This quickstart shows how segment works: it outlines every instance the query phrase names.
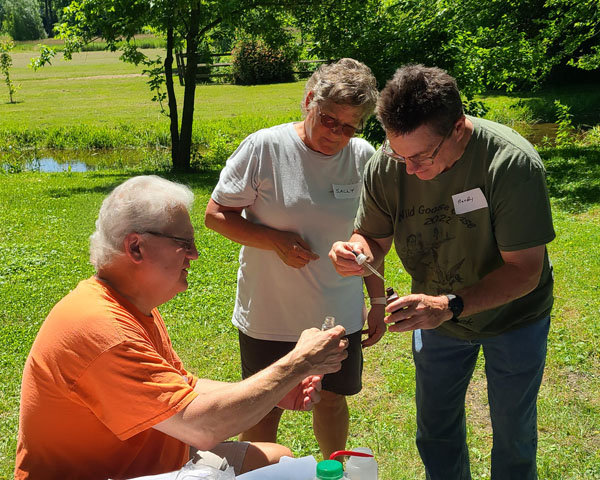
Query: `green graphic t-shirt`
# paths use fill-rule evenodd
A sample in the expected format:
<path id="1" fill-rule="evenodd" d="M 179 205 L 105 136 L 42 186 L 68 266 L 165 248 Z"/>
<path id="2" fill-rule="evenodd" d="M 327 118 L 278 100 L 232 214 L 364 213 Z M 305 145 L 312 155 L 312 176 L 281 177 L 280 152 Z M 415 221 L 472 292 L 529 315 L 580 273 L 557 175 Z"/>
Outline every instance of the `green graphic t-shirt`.
<path id="1" fill-rule="evenodd" d="M 473 284 L 504 263 L 499 251 L 516 251 L 549 243 L 555 237 L 542 160 L 530 143 L 510 128 L 487 120 L 468 117 L 474 124 L 474 132 L 462 156 L 450 169 L 427 181 L 406 173 L 405 166 L 377 151 L 367 164 L 361 199 L 354 227 L 363 235 L 374 238 L 394 237 L 395 248 L 406 270 L 412 276 L 412 292 L 436 295 L 455 292 Z M 490 337 L 533 322 L 550 313 L 553 301 L 552 291 L 553 281 L 552 269 L 546 252 L 542 274 L 537 288 L 527 295 L 500 307 L 467 317 L 461 317 L 459 323 L 445 322 L 438 328 L 442 333 L 465 339 Z"/>

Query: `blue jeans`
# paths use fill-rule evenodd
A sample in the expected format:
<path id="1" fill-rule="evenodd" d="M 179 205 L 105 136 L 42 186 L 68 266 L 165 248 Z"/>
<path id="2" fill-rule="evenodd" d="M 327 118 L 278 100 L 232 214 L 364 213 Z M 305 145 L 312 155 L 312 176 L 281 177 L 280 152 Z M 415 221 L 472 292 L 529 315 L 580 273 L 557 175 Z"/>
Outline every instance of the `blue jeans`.
<path id="1" fill-rule="evenodd" d="M 483 347 L 491 419 L 493 431 L 493 445 L 491 459 L 491 480 L 529 480 L 537 478 L 536 460 L 537 442 L 537 414 L 536 401 L 544 369 L 550 320 L 546 317 L 530 325 L 490 338 L 473 341 L 466 341 L 442 335 L 433 330 L 421 330 L 422 346 L 419 352 L 415 351 L 413 334 L 413 355 L 416 368 L 417 446 L 426 470 L 426 478 L 432 480 L 471 480 L 468 451 L 466 441 L 465 396 L 478 356 L 479 348 Z"/>

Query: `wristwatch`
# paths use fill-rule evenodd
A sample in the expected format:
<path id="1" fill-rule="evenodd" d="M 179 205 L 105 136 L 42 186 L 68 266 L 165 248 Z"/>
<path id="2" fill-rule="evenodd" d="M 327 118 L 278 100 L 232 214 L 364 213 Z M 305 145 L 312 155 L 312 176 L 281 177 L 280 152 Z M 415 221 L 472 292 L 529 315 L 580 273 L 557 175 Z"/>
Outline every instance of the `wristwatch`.
<path id="1" fill-rule="evenodd" d="M 463 311 L 464 305 L 462 298 L 460 296 L 453 294 L 447 294 L 445 295 L 448 299 L 448 309 L 452 312 L 453 316 L 451 321 L 458 323 L 458 318 Z"/>

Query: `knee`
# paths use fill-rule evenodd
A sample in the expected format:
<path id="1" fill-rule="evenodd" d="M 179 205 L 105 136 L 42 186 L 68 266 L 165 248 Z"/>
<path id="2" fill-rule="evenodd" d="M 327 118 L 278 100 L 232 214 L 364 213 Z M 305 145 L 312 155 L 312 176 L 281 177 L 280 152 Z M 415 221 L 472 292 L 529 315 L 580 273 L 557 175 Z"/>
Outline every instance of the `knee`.
<path id="1" fill-rule="evenodd" d="M 293 455 L 290 449 L 280 444 L 268 442 L 253 442 L 249 444 L 242 466 L 241 473 L 243 473 L 272 464 L 278 463 L 282 456 L 292 457 Z"/>
<path id="2" fill-rule="evenodd" d="M 346 397 L 342 395 L 331 392 L 325 391 L 321 391 L 321 401 L 314 405 L 315 410 L 320 411 L 337 411 L 347 409 Z"/>

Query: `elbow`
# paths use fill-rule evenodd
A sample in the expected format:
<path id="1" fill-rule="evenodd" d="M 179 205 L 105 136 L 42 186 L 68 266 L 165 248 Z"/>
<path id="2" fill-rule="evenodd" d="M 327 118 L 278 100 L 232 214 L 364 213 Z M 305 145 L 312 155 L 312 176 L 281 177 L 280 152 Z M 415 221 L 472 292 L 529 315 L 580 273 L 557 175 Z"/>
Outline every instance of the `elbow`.
<path id="1" fill-rule="evenodd" d="M 541 276 L 542 270 L 540 269 L 534 272 L 530 272 L 525 276 L 522 284 L 523 286 L 523 291 L 521 296 L 525 296 L 535 290 L 539 284 Z"/>
<path id="2" fill-rule="evenodd" d="M 203 432 L 202 434 L 195 438 L 193 442 L 192 441 L 192 446 L 200 450 L 206 451 L 210 450 L 220 443 L 227 439 L 222 438 L 218 438 L 218 437 L 207 432 Z"/>
<path id="3" fill-rule="evenodd" d="M 204 222 L 205 227 L 214 230 L 217 223 L 217 217 L 216 219 L 217 210 L 215 209 L 216 203 L 211 199 L 210 199 L 205 211 Z"/>
<path id="4" fill-rule="evenodd" d="M 215 219 L 213 215 L 207 210 L 204 217 L 204 224 L 206 228 L 213 230 L 215 230 L 214 226 L 215 224 Z"/>

